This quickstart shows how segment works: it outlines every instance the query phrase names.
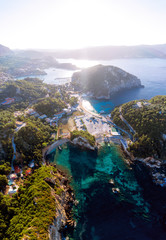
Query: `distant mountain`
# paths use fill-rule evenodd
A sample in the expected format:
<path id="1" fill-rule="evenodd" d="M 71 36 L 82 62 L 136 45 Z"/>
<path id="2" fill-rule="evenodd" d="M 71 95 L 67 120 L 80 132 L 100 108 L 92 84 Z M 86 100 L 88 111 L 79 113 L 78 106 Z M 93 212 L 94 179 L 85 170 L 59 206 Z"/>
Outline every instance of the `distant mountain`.
<path id="1" fill-rule="evenodd" d="M 133 75 L 128 73 L 121 69 L 113 66 L 109 66 L 97 65 L 98 66 L 91 67 L 78 72 L 75 72 L 72 77 L 72 81 L 71 83 L 76 91 L 77 90 L 78 90 L 89 95 L 89 96 L 93 97 L 97 99 L 109 99 L 111 95 L 112 95 L 119 92 L 120 91 L 137 87 L 141 87 L 141 82 L 137 77 Z"/>
<path id="2" fill-rule="evenodd" d="M 26 50 L 20 50 L 14 51 L 17 56 L 21 57 L 25 57 L 33 59 L 51 56 L 57 59 L 66 59 L 70 58 L 77 59 L 101 60 L 107 60 L 123 58 L 129 59 L 132 58 L 166 58 L 166 44 L 163 44 L 159 45 L 149 45 L 127 46 L 102 46 L 90 47 L 81 49 L 63 50 L 50 50 L 46 49 Z"/>
<path id="3" fill-rule="evenodd" d="M 130 46 L 104 46 L 92 47 L 81 49 L 73 50 L 69 50 L 53 51 L 52 53 L 57 59 L 60 58 L 68 58 L 81 59 L 102 60 L 108 60 L 122 58 L 166 58 L 166 44 L 164 45 L 154 45 L 150 46 L 150 45 Z"/>
<path id="4" fill-rule="evenodd" d="M 14 51 L 16 56 L 26 58 L 35 59 L 39 59 L 44 57 L 45 55 L 42 51 L 32 50 L 16 50 Z"/>
<path id="5" fill-rule="evenodd" d="M 11 55 L 13 52 L 7 47 L 0 44 L 0 58 L 2 56 Z"/>

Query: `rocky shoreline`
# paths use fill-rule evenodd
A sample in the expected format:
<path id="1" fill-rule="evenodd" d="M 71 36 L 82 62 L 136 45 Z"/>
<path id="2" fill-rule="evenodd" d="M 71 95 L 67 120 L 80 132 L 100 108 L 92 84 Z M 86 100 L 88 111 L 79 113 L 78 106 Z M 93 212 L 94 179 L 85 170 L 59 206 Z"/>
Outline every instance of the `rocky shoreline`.
<path id="1" fill-rule="evenodd" d="M 72 212 L 73 206 L 77 204 L 77 202 L 75 198 L 73 190 L 70 185 L 70 181 L 66 174 L 59 169 L 55 168 L 57 169 L 58 178 L 60 185 L 60 186 L 63 190 L 61 194 L 59 195 L 52 191 L 53 196 L 54 195 L 56 203 L 56 211 L 55 218 L 54 222 L 50 225 L 48 230 L 49 232 L 49 239 L 52 240 L 62 240 L 68 234 L 66 233 L 72 232 L 76 224 L 75 220 L 73 218 L 73 214 Z M 45 181 L 51 186 L 55 187 L 56 184 L 53 179 L 49 178 L 45 179 Z M 53 166 L 56 167 L 56 165 Z"/>
<path id="2" fill-rule="evenodd" d="M 79 147 L 82 149 L 90 150 L 95 151 L 97 148 L 97 146 L 91 146 L 88 141 L 88 140 L 80 136 L 81 137 L 78 137 L 74 139 L 72 139 L 74 140 L 70 142 L 71 144 Z"/>

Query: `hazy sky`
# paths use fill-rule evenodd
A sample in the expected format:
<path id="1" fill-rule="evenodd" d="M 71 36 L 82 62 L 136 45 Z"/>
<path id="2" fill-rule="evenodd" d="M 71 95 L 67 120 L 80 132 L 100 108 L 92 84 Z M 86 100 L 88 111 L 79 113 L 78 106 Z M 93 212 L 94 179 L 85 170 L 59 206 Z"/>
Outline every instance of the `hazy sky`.
<path id="1" fill-rule="evenodd" d="M 16 48 L 44 48 L 48 49 L 69 48 L 77 48 L 89 46 L 108 45 L 127 45 L 150 44 L 166 43 L 166 0 L 0 0 L 0 43 L 13 49 Z"/>

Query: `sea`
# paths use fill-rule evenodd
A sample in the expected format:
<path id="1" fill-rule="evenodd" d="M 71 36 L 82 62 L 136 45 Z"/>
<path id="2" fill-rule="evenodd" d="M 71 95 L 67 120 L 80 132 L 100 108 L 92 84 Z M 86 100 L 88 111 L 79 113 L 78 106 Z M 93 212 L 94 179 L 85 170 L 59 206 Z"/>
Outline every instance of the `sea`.
<path id="1" fill-rule="evenodd" d="M 119 67 L 128 72 L 135 75 L 140 79 L 142 84 L 145 88 L 137 88 L 130 90 L 121 92 L 121 93 L 116 95 L 112 97 L 108 100 L 96 100 L 89 98 L 85 98 L 84 107 L 91 111 L 98 112 L 102 111 L 102 110 L 106 113 L 110 113 L 115 107 L 123 103 L 128 102 L 132 100 L 145 99 L 149 99 L 157 95 L 166 95 L 166 60 L 164 59 L 153 58 L 147 59 L 117 59 L 106 61 L 81 60 L 69 59 L 58 59 L 59 62 L 64 63 L 68 62 L 73 64 L 80 68 L 84 68 L 89 67 L 100 64 L 107 65 L 111 65 Z M 38 77 L 46 83 L 59 85 L 64 84 L 70 82 L 72 75 L 74 72 L 73 70 L 69 70 L 52 68 L 47 68 L 49 69 L 45 69 L 47 75 L 31 76 L 32 77 Z M 17 79 L 24 79 L 22 77 Z"/>
<path id="2" fill-rule="evenodd" d="M 103 100 L 85 99 L 86 101 L 84 107 L 87 107 L 88 110 L 93 111 L 99 112 L 103 110 L 105 113 L 109 113 L 117 106 L 123 103 L 130 102 L 128 101 L 134 100 L 145 99 L 149 99 L 157 95 L 166 95 L 166 59 L 151 58 L 149 59 L 118 59 L 107 61 L 95 61 L 85 60 L 65 59 L 61 59 L 58 61 L 65 62 L 70 62 L 78 67 L 83 68 L 89 67 L 100 64 L 107 65 L 111 65 L 116 66 L 138 77 L 141 81 L 141 83 L 145 88 L 137 88 L 130 90 L 121 92 L 121 93 L 116 95 L 112 97 L 108 100 Z"/>
<path id="3" fill-rule="evenodd" d="M 141 179 L 144 179 L 146 173 L 142 172 L 139 177 L 134 169 L 128 165 L 123 155 L 117 146 L 109 144 L 105 144 L 96 152 L 82 150 L 69 144 L 62 145 L 62 150 L 55 149 L 49 157 L 50 161 L 56 163 L 59 168 L 66 172 L 71 179 L 71 184 L 75 193 L 76 198 L 79 204 L 73 208 L 73 216 L 77 223 L 73 232 L 68 232 L 68 239 L 73 240 L 166 240 L 166 233 L 162 227 L 161 218 L 164 213 L 160 211 L 160 204 L 166 208 L 166 203 L 158 193 L 157 190 L 153 190 L 152 186 L 144 188 L 144 184 L 147 184 L 147 178 L 142 185 Z M 119 67 L 126 71 L 135 75 L 139 78 L 144 86 L 144 88 L 140 88 L 121 93 L 108 100 L 99 100 L 85 99 L 85 106 L 92 111 L 100 112 L 102 109 L 108 114 L 119 104 L 138 99 L 149 99 L 156 95 L 166 95 L 166 60 L 162 59 L 121 59 L 109 61 L 94 61 L 66 59 L 60 59 L 61 62 L 70 62 L 80 67 L 88 67 L 99 64 L 112 65 Z M 52 78 L 56 79 L 59 76 L 56 70 L 51 69 Z M 71 77 L 73 72 L 63 72 L 65 78 Z M 159 210 L 154 210 L 154 205 L 159 201 Z M 118 188 L 119 192 L 114 192 L 114 188 Z"/>

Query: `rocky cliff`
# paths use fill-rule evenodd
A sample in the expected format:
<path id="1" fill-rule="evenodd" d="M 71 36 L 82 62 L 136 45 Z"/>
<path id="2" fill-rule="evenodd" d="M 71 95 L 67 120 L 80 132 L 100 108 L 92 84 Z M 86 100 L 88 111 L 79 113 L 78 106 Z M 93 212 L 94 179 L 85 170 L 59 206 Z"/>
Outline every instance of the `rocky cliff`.
<path id="1" fill-rule="evenodd" d="M 137 87 L 141 87 L 141 81 L 135 76 L 126 72 L 118 67 L 110 66 L 96 65 L 98 66 L 91 67 L 78 72 L 75 72 L 72 77 L 72 84 L 75 90 L 79 90 L 85 93 L 89 93 L 92 97 L 99 99 L 108 99 L 114 94 L 118 93 L 119 91 L 133 88 Z"/>
<path id="2" fill-rule="evenodd" d="M 78 137 L 73 139 L 73 141 L 71 143 L 84 149 L 91 150 L 95 150 L 95 147 L 90 145 L 90 144 L 87 139 L 80 136 Z"/>

